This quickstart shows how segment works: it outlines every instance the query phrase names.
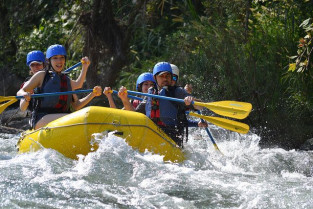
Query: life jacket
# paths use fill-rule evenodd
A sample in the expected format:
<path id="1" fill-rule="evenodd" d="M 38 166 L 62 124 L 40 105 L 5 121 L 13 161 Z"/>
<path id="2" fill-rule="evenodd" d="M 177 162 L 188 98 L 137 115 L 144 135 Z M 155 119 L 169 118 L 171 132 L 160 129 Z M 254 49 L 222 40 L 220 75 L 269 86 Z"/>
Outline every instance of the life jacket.
<path id="1" fill-rule="evenodd" d="M 188 125 L 187 119 L 185 113 L 185 105 L 180 103 L 162 99 L 157 99 L 149 97 L 148 96 L 146 104 L 146 115 L 167 133 L 178 145 L 182 146 L 183 140 L 184 127 L 186 127 L 186 142 L 188 139 Z M 161 96 L 164 96 L 177 98 L 175 94 L 177 87 L 169 87 L 168 89 L 164 88 L 158 92 L 156 88 L 150 88 L 148 93 L 153 94 L 157 94 Z"/>
<path id="2" fill-rule="evenodd" d="M 135 109 L 137 108 L 137 106 L 142 102 L 140 100 L 134 99 L 136 100 L 132 100 L 132 104 Z"/>
<path id="3" fill-rule="evenodd" d="M 152 97 L 151 104 L 151 108 L 150 117 L 157 125 L 162 126 L 166 126 L 166 124 L 165 123 L 161 121 L 160 116 L 160 107 L 159 100 L 153 99 Z"/>
<path id="4" fill-rule="evenodd" d="M 72 96 L 64 95 L 62 95 L 58 96 L 53 96 L 38 98 L 36 100 L 35 112 L 43 112 L 51 114 L 52 113 L 69 113 L 70 111 L 70 105 L 72 101 Z M 71 91 L 72 89 L 70 80 L 67 75 L 63 74 L 58 74 L 54 72 L 46 72 L 42 85 L 40 88 L 38 88 L 36 93 L 47 93 L 60 92 Z"/>

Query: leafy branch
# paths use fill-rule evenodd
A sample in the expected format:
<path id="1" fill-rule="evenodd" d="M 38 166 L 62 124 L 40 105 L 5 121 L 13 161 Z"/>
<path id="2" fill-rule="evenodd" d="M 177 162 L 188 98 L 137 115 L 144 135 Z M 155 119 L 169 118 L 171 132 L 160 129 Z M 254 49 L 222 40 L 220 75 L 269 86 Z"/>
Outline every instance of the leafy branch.
<path id="1" fill-rule="evenodd" d="M 313 23 L 311 23 L 311 18 L 304 20 L 300 26 L 304 29 L 307 34 L 307 35 L 299 40 L 297 55 L 289 58 L 294 59 L 295 59 L 295 62 L 289 64 L 289 69 L 287 70 L 293 72 L 295 71 L 301 73 L 310 71 L 310 59 L 313 49 L 312 41 L 313 39 L 312 35 L 313 31 Z"/>

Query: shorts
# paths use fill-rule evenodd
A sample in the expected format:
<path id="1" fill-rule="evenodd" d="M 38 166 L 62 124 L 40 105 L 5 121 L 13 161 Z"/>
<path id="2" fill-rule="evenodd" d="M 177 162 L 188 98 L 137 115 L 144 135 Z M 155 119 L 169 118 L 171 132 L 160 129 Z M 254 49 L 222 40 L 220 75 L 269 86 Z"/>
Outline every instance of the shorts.
<path id="1" fill-rule="evenodd" d="M 30 124 L 32 129 L 34 129 L 38 121 L 46 115 L 50 114 L 45 112 L 41 113 L 35 113 L 33 112 L 31 117 L 30 120 Z"/>

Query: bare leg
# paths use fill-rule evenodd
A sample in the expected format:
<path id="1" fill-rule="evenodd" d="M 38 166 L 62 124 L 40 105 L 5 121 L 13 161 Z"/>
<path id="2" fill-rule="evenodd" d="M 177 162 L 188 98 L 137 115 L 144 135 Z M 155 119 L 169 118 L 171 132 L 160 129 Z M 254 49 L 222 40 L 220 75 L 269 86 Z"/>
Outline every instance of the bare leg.
<path id="1" fill-rule="evenodd" d="M 38 129 L 45 126 L 52 121 L 64 116 L 68 114 L 65 113 L 60 113 L 56 114 L 50 114 L 46 115 L 39 120 L 36 124 L 35 129 Z"/>

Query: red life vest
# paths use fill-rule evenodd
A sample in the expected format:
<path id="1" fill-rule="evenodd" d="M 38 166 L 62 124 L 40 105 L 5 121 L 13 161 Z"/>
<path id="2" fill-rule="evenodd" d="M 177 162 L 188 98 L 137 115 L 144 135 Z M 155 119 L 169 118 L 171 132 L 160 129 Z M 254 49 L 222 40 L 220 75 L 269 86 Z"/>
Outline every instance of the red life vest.
<path id="1" fill-rule="evenodd" d="M 137 108 L 137 107 L 141 102 L 142 101 L 136 99 L 132 101 L 132 104 L 135 109 Z"/>
<path id="2" fill-rule="evenodd" d="M 159 100 L 155 99 L 152 98 L 151 103 L 151 112 L 150 117 L 152 121 L 154 121 L 157 125 L 162 126 L 166 126 L 165 123 L 162 122 L 160 118 L 160 109 Z"/>
<path id="3" fill-rule="evenodd" d="M 60 110 L 62 111 L 66 111 L 68 108 L 67 102 L 68 100 L 68 95 L 60 95 L 59 97 L 59 101 L 55 106 L 55 108 Z M 61 78 L 60 87 L 60 91 L 63 92 L 68 91 L 67 75 L 63 74 L 59 77 Z"/>

